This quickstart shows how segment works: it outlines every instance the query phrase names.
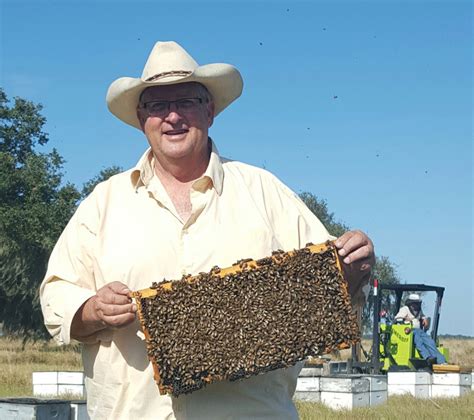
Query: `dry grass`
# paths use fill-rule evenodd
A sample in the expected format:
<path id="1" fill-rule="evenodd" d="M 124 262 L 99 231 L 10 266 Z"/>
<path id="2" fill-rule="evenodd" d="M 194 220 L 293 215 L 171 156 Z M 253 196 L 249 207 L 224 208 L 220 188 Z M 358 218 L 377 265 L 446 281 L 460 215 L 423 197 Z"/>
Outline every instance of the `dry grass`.
<path id="1" fill-rule="evenodd" d="M 457 419 L 470 419 L 474 418 L 474 391 L 459 398 L 427 400 L 417 399 L 411 396 L 402 396 L 390 397 L 387 403 L 377 407 L 352 409 L 352 411 L 346 410 L 335 411 L 321 404 L 313 403 L 297 403 L 298 412 L 301 420 L 326 419 L 357 419 L 362 420 L 371 419 L 383 419 L 387 420 L 392 419 L 448 419 L 452 420 Z"/>
<path id="2" fill-rule="evenodd" d="M 27 344 L 24 349 L 22 346 L 22 341 L 18 339 L 9 339 L 5 337 L 0 337 L 0 397 L 17 396 L 32 396 L 32 371 L 75 370 L 82 370 L 82 363 L 80 349 L 78 346 L 59 347 L 52 343 L 39 342 Z"/>
<path id="3" fill-rule="evenodd" d="M 451 363 L 458 364 L 464 368 L 474 369 L 474 339 L 465 340 L 457 339 L 441 339 L 440 343 L 447 347 L 449 350 L 449 362 Z"/>
<path id="4" fill-rule="evenodd" d="M 83 370 L 79 346 L 58 347 L 51 343 L 43 343 L 27 344 L 23 350 L 21 340 L 11 340 L 0 336 L 0 397 L 32 396 L 32 371 L 65 370 Z M 296 403 L 301 420 L 322 419 L 402 419 L 407 418 L 426 419 L 461 419 L 474 418 L 474 392 L 463 397 L 452 399 L 420 400 L 409 396 L 391 397 L 386 404 L 378 407 L 355 409 L 351 411 L 334 411 L 321 404 L 311 403 Z M 473 366 L 474 348 L 474 339 L 467 340 L 445 339 L 444 343 L 450 350 L 451 360 L 457 361 L 464 366 Z M 341 359 L 347 358 L 350 354 L 345 351 L 340 354 Z"/>

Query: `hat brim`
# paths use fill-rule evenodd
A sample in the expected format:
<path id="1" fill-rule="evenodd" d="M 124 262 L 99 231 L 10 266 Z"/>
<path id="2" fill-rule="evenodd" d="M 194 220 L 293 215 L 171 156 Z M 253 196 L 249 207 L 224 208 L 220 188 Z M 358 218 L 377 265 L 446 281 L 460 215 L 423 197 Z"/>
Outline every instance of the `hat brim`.
<path id="1" fill-rule="evenodd" d="M 213 97 L 215 108 L 215 117 L 242 94 L 243 80 L 238 70 L 231 65 L 222 63 L 215 63 L 201 66 L 196 68 L 190 75 L 184 76 L 172 76 L 148 82 L 139 78 L 123 77 L 116 80 L 109 87 L 106 98 L 107 104 L 111 113 L 124 122 L 136 128 L 141 129 L 137 114 L 137 107 L 140 96 L 144 89 L 153 86 L 167 85 L 194 82 L 200 83 L 205 86 Z"/>

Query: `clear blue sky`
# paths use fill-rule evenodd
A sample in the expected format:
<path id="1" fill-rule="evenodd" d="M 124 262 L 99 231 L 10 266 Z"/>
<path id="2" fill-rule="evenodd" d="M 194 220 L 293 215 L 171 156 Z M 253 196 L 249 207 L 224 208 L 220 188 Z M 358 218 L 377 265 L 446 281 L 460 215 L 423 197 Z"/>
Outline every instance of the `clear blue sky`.
<path id="1" fill-rule="evenodd" d="M 1 84 L 9 97 L 20 96 L 43 104 L 51 143 L 65 158 L 65 178 L 79 186 L 110 164 L 131 168 L 147 146 L 140 132 L 120 122 L 107 111 L 104 97 L 110 82 L 121 76 L 139 77 L 155 40 L 177 40 L 201 63 L 224 62 L 236 65 L 244 76 L 244 95 L 217 118 L 211 133 L 222 155 L 267 168 L 297 192 L 309 191 L 326 200 L 339 221 L 368 232 L 375 244 L 378 255 L 388 256 L 397 267 L 402 281 L 446 286 L 440 329 L 442 333 L 473 334 L 472 117 L 472 7 L 470 1 L 263 1 L 259 2 L 83 1 L 1 1 Z"/>

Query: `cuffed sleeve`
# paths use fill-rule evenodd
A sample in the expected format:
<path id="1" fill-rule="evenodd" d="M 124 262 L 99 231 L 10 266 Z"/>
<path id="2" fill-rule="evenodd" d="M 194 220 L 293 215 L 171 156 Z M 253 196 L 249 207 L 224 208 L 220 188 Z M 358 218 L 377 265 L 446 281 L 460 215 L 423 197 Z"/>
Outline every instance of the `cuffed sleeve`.
<path id="1" fill-rule="evenodd" d="M 94 291 L 73 284 L 67 281 L 56 278 L 45 279 L 45 285 L 42 291 L 41 299 L 44 318 L 46 327 L 58 344 L 63 345 L 69 344 L 71 339 L 70 334 L 72 320 L 78 309 L 91 297 L 95 295 Z"/>

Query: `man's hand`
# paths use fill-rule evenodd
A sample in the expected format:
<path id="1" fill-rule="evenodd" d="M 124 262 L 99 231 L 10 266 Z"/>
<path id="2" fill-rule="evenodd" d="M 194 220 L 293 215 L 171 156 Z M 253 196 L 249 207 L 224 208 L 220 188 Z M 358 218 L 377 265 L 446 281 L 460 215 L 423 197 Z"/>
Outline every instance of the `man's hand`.
<path id="1" fill-rule="evenodd" d="M 71 327 L 71 337 L 75 338 L 79 340 L 105 328 L 110 327 L 118 328 L 125 326 L 134 321 L 137 308 L 129 296 L 130 291 L 127 286 L 119 282 L 113 282 L 107 284 L 98 290 L 96 295 L 87 300 L 75 314 Z"/>
<path id="2" fill-rule="evenodd" d="M 335 241 L 335 245 L 338 250 L 338 254 L 342 257 L 342 267 L 349 284 L 349 292 L 353 297 L 368 278 L 375 263 L 374 247 L 372 242 L 366 234 L 358 230 L 350 231 L 345 233 Z"/>
<path id="3" fill-rule="evenodd" d="M 424 318 L 421 319 L 421 325 L 422 327 L 425 331 L 429 329 L 430 320 L 429 319 L 424 317 Z"/>

